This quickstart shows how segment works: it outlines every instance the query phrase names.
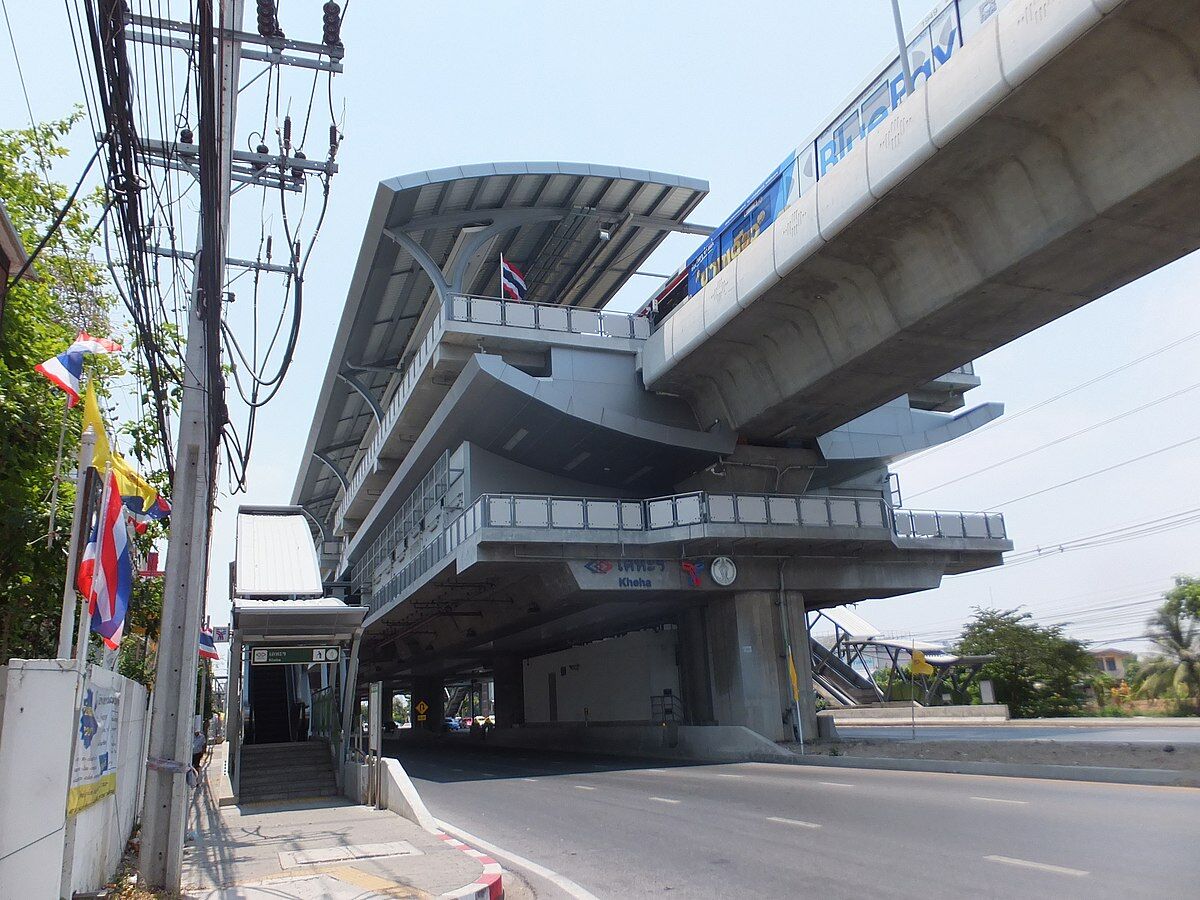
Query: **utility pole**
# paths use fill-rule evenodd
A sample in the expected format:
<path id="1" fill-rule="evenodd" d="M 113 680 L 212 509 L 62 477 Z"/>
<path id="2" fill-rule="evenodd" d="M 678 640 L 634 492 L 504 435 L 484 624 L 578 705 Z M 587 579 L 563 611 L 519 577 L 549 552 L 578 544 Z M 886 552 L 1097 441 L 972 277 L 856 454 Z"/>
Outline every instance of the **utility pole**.
<path id="1" fill-rule="evenodd" d="M 180 889 L 188 791 L 185 775 L 189 767 L 198 661 L 199 630 L 205 603 L 212 503 L 214 495 L 217 445 L 224 417 L 224 393 L 220 367 L 219 334 L 229 218 L 231 165 L 241 40 L 243 0 L 197 0 L 197 24 L 200 110 L 199 155 L 201 208 L 197 271 L 189 312 L 172 514 L 151 727 L 139 866 L 145 884 L 175 892 Z M 214 2 L 220 4 L 219 35 L 214 17 Z"/>

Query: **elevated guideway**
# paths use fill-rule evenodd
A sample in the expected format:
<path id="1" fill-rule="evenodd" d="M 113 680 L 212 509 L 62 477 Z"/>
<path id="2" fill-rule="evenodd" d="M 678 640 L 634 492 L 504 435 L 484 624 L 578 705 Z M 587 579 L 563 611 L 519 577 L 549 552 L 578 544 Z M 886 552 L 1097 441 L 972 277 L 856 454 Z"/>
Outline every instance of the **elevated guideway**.
<path id="1" fill-rule="evenodd" d="M 796 152 L 795 197 L 765 229 L 741 235 L 703 270 L 705 283 L 679 304 L 647 341 L 642 356 L 644 383 L 652 390 L 683 395 L 703 422 L 717 422 L 751 441 L 812 439 L 1200 247 L 1200 75 L 1200 7 L 1177 0 L 1054 0 L 989 4 L 960 0 L 962 36 L 933 33 L 934 61 L 918 78 L 913 96 L 880 110 L 861 136 L 840 119 Z M 897 83 L 885 70 L 847 110 L 866 119 L 876 92 Z"/>

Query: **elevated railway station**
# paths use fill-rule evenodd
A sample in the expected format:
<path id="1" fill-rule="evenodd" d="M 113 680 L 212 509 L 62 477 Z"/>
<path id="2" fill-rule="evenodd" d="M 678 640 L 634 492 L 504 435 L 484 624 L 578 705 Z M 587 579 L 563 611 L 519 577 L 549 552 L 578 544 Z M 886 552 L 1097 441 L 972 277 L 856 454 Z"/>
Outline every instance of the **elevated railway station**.
<path id="1" fill-rule="evenodd" d="M 357 654 L 358 683 L 380 681 L 426 707 L 418 727 L 441 728 L 444 685 L 494 679 L 497 726 L 622 723 L 742 726 L 775 741 L 816 733 L 807 617 L 823 608 L 937 588 L 945 576 L 998 565 L 1012 544 L 999 513 L 909 510 L 901 504 L 888 463 L 969 432 L 1003 413 L 1000 404 L 966 405 L 974 358 L 1200 245 L 1200 228 L 1177 198 L 1196 195 L 1200 88 L 1179 47 L 1200 48 L 1194 20 L 1164 1 L 1025 3 L 944 2 L 910 35 L 911 95 L 897 60 L 887 65 L 719 227 L 691 220 L 708 184 L 693 178 L 587 164 L 505 163 L 428 171 L 383 182 L 375 196 L 290 503 L 309 519 L 325 591 L 365 611 Z M 669 233 L 703 235 L 702 247 L 634 314 L 606 308 Z M 1078 154 L 1069 110 L 1077 108 L 1105 134 L 1105 153 Z M 1136 79 L 1162 101 L 1143 105 L 1123 86 Z M 1148 129 L 1134 120 L 1172 110 L 1183 117 Z M 524 286 L 502 285 L 502 259 L 516 267 Z"/>

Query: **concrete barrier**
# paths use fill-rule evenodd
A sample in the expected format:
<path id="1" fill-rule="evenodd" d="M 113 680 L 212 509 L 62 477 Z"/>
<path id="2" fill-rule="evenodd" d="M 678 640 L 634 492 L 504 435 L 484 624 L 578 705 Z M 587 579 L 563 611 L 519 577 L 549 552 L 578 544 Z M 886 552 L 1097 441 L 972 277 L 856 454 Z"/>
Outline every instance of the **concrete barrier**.
<path id="1" fill-rule="evenodd" d="M 624 725 L 573 725 L 536 725 L 491 731 L 484 739 L 490 745 L 509 748 L 537 749 L 671 759 L 706 761 L 788 758 L 791 754 L 763 736 L 742 726 Z"/>
<path id="2" fill-rule="evenodd" d="M 920 725 L 957 725 L 1000 724 L 1009 722 L 1009 710 L 1005 704 L 969 705 L 926 707 L 914 707 L 908 703 L 892 703 L 875 706 L 852 707 L 824 710 L 818 713 L 818 717 L 832 719 L 836 724 L 848 727 L 858 725 L 902 725 L 914 721 Z"/>
<path id="3" fill-rule="evenodd" d="M 386 756 L 383 760 L 383 800 L 387 809 L 407 819 L 427 831 L 433 833 L 439 832 L 438 823 L 427 808 L 399 760 Z"/>

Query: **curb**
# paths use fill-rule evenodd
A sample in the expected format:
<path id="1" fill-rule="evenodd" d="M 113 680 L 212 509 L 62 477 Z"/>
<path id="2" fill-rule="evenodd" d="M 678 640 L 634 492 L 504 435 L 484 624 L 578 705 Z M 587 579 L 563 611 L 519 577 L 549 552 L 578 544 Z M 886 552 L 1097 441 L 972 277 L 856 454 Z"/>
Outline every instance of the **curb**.
<path id="1" fill-rule="evenodd" d="M 798 756 L 784 761 L 774 757 L 757 761 L 791 765 L 824 766 L 835 768 L 850 768 L 1027 778 L 1032 778 L 1126 784 L 1146 786 L 1166 786 L 1200 788 L 1200 773 L 1184 770 L 1140 769 L 1110 767 L 1043 764 L 990 763 L 986 762 L 853 757 Z"/>
<path id="2" fill-rule="evenodd" d="M 473 857 L 483 865 L 483 874 L 473 882 L 456 890 L 444 893 L 440 896 L 447 898 L 469 898 L 469 900 L 502 900 L 503 896 L 502 867 L 491 857 L 470 847 L 462 841 L 439 830 L 436 835 L 451 846 L 464 852 Z"/>

